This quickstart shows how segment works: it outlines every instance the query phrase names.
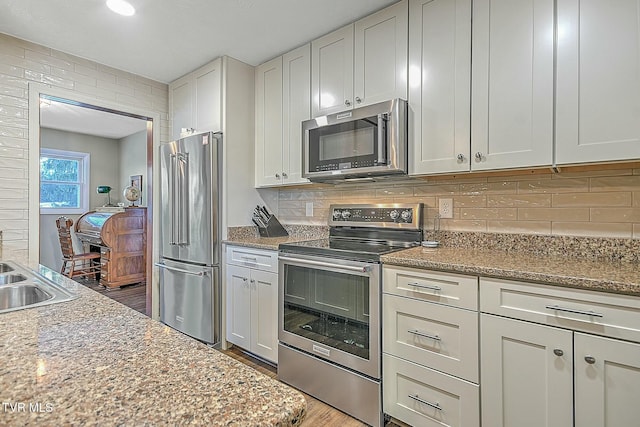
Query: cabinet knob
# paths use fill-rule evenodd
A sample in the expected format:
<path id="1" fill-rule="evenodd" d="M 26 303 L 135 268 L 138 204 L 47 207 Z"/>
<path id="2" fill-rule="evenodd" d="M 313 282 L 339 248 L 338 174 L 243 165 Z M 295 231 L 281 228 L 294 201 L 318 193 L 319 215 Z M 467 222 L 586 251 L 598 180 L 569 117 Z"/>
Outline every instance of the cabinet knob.
<path id="1" fill-rule="evenodd" d="M 283 178 L 287 178 L 288 177 L 287 173 L 283 172 L 282 171 L 282 176 Z"/>
<path id="2" fill-rule="evenodd" d="M 556 356 L 563 356 L 564 353 L 563 350 L 559 349 L 554 349 L 553 351 Z"/>
<path id="3" fill-rule="evenodd" d="M 251 279 L 250 282 L 251 284 L 255 284 L 255 279 Z"/>
<path id="4" fill-rule="evenodd" d="M 482 161 L 484 156 L 483 155 L 481 152 L 477 152 L 476 151 L 475 156 L 476 161 Z"/>
<path id="5" fill-rule="evenodd" d="M 363 100 L 359 97 L 356 97 L 355 99 L 356 103 L 360 104 L 362 101 Z"/>
<path id="6" fill-rule="evenodd" d="M 275 175 L 276 179 L 280 179 L 280 174 L 276 173 Z"/>
<path id="7" fill-rule="evenodd" d="M 243 282 L 247 282 L 248 280 L 248 278 L 244 277 L 242 277 Z"/>
<path id="8" fill-rule="evenodd" d="M 346 106 L 350 106 L 351 104 L 351 102 L 347 99 L 348 100 L 344 100 L 346 101 L 344 102 Z"/>
<path id="9" fill-rule="evenodd" d="M 593 356 L 588 355 L 583 359 L 589 364 L 595 364 L 596 360 Z"/>
<path id="10" fill-rule="evenodd" d="M 466 157 L 462 154 L 458 154 L 457 157 L 457 159 L 459 162 L 463 162 L 465 158 Z"/>

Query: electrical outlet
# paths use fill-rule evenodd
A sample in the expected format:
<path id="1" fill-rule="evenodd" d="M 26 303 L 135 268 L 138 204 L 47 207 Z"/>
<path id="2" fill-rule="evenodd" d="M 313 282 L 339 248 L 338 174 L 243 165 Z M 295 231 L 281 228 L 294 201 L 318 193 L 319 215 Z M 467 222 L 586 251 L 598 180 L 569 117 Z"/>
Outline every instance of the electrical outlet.
<path id="1" fill-rule="evenodd" d="M 313 215 L 313 202 L 306 202 L 306 216 L 308 217 L 312 217 Z"/>
<path id="2" fill-rule="evenodd" d="M 449 198 L 448 199 L 440 198 L 439 201 L 439 212 L 440 218 L 449 219 L 453 218 L 453 200 Z"/>

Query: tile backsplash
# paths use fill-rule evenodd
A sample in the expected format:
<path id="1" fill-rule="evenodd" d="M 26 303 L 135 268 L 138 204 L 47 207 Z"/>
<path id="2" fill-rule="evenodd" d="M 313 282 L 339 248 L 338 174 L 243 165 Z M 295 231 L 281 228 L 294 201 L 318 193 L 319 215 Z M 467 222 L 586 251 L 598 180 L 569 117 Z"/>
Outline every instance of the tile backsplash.
<path id="1" fill-rule="evenodd" d="M 462 231 L 628 238 L 640 239 L 640 171 L 635 163 L 634 168 L 614 169 L 610 166 L 583 171 L 569 168 L 558 173 L 547 171 L 535 171 L 525 174 L 488 174 L 477 176 L 471 174 L 446 177 L 419 178 L 399 181 L 394 180 L 365 184 L 313 185 L 279 189 L 278 197 L 278 216 L 281 222 L 289 224 L 326 224 L 331 203 L 390 203 L 399 202 L 424 204 L 425 229 L 433 229 L 439 198 L 453 198 L 453 218 L 440 220 L 440 229 L 450 231 Z M 313 217 L 306 216 L 307 203 L 313 203 Z"/>

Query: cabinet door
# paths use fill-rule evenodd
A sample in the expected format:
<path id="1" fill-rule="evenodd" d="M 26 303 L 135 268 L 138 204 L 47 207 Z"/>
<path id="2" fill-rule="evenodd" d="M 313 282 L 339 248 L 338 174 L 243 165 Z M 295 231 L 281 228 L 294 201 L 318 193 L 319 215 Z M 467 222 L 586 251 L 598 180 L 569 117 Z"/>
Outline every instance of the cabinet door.
<path id="1" fill-rule="evenodd" d="M 227 339 L 228 341 L 241 347 L 247 349 L 251 349 L 251 296 L 250 275 L 251 271 L 247 268 L 230 265 L 227 265 L 226 280 L 226 295 Z"/>
<path id="2" fill-rule="evenodd" d="M 571 331 L 526 322 L 481 314 L 481 378 L 482 426 L 503 427 L 565 427 L 573 425 L 573 366 L 572 335 Z"/>
<path id="3" fill-rule="evenodd" d="M 169 86 L 169 108 L 172 120 L 171 131 L 171 138 L 174 140 L 180 139 L 181 128 L 192 128 L 196 125 L 193 120 L 194 105 L 193 94 L 193 81 L 189 75 L 173 81 Z"/>
<path id="4" fill-rule="evenodd" d="M 255 160 L 256 168 L 256 186 L 277 185 L 282 184 L 282 158 L 283 134 L 282 125 L 283 121 L 282 108 L 282 57 L 278 57 L 257 67 L 255 72 L 256 80 L 256 156 Z"/>
<path id="5" fill-rule="evenodd" d="M 407 60 L 408 38 L 408 9 L 407 0 L 403 1 L 364 18 L 355 23 L 354 92 L 354 106 L 368 105 L 396 98 L 407 99 Z"/>
<path id="6" fill-rule="evenodd" d="M 353 79 L 354 25 L 349 25 L 313 41 L 311 45 L 312 53 L 312 113 L 313 117 L 321 116 L 352 108 L 353 100 Z"/>
<path id="7" fill-rule="evenodd" d="M 472 170 L 480 170 L 551 165 L 553 146 L 554 24 L 554 0 L 473 0 L 472 82 L 471 141 Z"/>
<path id="8" fill-rule="evenodd" d="M 640 45 L 640 0 L 595 1 L 559 0 L 558 5 L 557 88 L 556 131 L 556 160 L 557 164 L 634 159 L 640 158 Z"/>
<path id="9" fill-rule="evenodd" d="M 252 324 L 251 351 L 257 355 L 273 362 L 277 363 L 277 346 L 278 342 L 277 338 L 278 294 L 278 275 L 274 273 L 252 270 L 250 280 L 252 289 L 251 304 L 251 311 L 250 315 Z"/>
<path id="10" fill-rule="evenodd" d="M 218 59 L 197 70 L 193 74 L 195 95 L 195 128 L 198 132 L 211 131 L 215 132 L 222 131 L 221 118 L 221 90 L 222 74 L 221 69 L 222 63 L 221 59 Z"/>
<path id="11" fill-rule="evenodd" d="M 282 173 L 283 183 L 288 184 L 310 182 L 302 176 L 303 161 L 302 154 L 303 135 L 302 130 L 302 121 L 310 119 L 311 107 L 311 84 L 310 80 L 311 70 L 311 58 L 310 43 L 283 55 L 283 89 L 282 93 L 283 101 L 283 169 Z"/>
<path id="12" fill-rule="evenodd" d="M 640 396 L 640 345 L 622 341 L 583 334 L 575 332 L 575 408 L 576 426 L 585 427 L 624 427 L 638 425 L 640 418 L 640 405 L 638 405 L 638 396 Z"/>
<path id="13" fill-rule="evenodd" d="M 414 115 L 413 124 L 410 128 L 409 146 L 410 174 L 442 173 L 469 170 L 470 137 L 471 65 L 471 0 L 417 0 L 410 3 L 409 70 L 409 106 Z"/>

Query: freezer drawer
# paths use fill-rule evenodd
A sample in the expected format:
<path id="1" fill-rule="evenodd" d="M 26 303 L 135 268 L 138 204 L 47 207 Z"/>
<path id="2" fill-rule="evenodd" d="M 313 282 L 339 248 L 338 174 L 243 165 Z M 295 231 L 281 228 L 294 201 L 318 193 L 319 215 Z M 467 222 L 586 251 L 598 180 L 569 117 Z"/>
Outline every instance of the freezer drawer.
<path id="1" fill-rule="evenodd" d="M 220 308 L 219 271 L 218 267 L 203 267 L 170 261 L 165 259 L 158 266 L 160 270 L 160 320 L 167 325 L 197 339 L 210 344 L 218 344 L 220 339 Z"/>

